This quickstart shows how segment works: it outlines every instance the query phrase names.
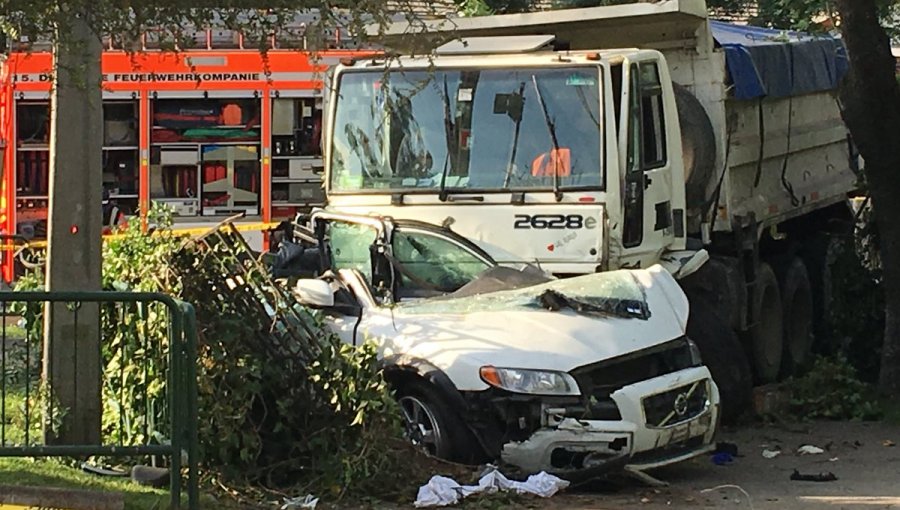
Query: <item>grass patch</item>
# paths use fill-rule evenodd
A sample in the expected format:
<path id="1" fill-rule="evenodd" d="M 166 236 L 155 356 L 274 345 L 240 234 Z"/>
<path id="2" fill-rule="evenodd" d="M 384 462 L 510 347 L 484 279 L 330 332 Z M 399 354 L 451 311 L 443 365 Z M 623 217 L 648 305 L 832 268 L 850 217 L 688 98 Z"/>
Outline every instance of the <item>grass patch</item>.
<path id="1" fill-rule="evenodd" d="M 26 411 L 24 391 L 8 391 L 4 402 L 5 412 L 5 423 L 2 430 L 4 442 L 6 446 L 26 445 L 25 436 L 26 424 L 29 431 L 28 444 L 42 444 L 41 412 L 37 398 L 37 390 L 32 390 L 28 410 L 28 419 L 26 423 Z"/>
<path id="2" fill-rule="evenodd" d="M 169 508 L 169 492 L 140 486 L 125 478 L 103 477 L 86 473 L 66 465 L 55 459 L 9 458 L 0 458 L 0 485 L 11 485 L 81 489 L 108 492 L 119 492 L 124 494 L 125 510 L 160 510 Z"/>
<path id="3" fill-rule="evenodd" d="M 7 340 L 22 339 L 26 339 L 27 332 L 24 328 L 16 324 L 7 324 L 5 327 L 5 333 Z"/>

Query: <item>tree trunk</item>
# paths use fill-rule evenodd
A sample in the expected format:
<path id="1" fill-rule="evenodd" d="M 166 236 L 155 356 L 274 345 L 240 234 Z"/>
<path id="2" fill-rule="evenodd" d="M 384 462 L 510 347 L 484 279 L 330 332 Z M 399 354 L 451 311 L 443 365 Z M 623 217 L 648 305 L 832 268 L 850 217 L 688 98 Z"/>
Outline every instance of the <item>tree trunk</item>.
<path id="1" fill-rule="evenodd" d="M 850 56 L 851 68 L 842 92 L 845 119 L 865 162 L 865 172 L 881 242 L 880 246 L 886 307 L 886 324 L 880 378 L 880 388 L 885 395 L 900 395 L 900 220 L 900 131 L 900 87 L 895 76 L 895 62 L 891 52 L 890 40 L 880 24 L 875 0 L 838 0 L 837 4 L 841 19 L 841 27 Z"/>
<path id="2" fill-rule="evenodd" d="M 58 40 L 54 53 L 54 84 L 51 103 L 49 239 L 46 282 L 48 291 L 100 291 L 101 281 L 102 138 L 101 41 L 88 24 L 83 13 L 74 11 L 70 20 L 58 29 Z M 54 401 L 45 420 L 45 443 L 50 444 L 101 444 L 100 324 L 98 303 L 82 303 L 77 307 L 59 303 L 46 306 L 44 340 L 44 379 L 48 384 Z"/>

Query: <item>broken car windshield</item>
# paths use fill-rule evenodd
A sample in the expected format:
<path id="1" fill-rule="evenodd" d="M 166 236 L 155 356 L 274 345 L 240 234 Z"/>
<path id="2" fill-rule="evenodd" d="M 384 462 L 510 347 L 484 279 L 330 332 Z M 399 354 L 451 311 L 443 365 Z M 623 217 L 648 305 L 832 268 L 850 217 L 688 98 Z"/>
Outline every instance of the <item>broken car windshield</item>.
<path id="1" fill-rule="evenodd" d="M 557 311 L 573 310 L 578 313 L 604 315 L 627 318 L 649 319 L 650 315 L 643 286 L 639 284 L 634 275 L 627 271 L 613 271 L 563 279 L 520 289 L 486 293 L 468 297 L 424 300 L 404 303 L 397 309 L 412 314 L 462 314 L 479 312 L 506 311 L 525 308 L 559 310 Z"/>
<path id="2" fill-rule="evenodd" d="M 552 190 L 556 179 L 560 188 L 601 188 L 601 127 L 599 111 L 599 70 L 595 67 L 555 67 L 469 70 L 395 71 L 386 73 L 382 70 L 345 72 L 340 79 L 340 92 L 336 107 L 330 165 L 331 189 L 336 192 L 410 190 L 453 191 Z M 555 138 L 547 131 L 552 124 Z"/>

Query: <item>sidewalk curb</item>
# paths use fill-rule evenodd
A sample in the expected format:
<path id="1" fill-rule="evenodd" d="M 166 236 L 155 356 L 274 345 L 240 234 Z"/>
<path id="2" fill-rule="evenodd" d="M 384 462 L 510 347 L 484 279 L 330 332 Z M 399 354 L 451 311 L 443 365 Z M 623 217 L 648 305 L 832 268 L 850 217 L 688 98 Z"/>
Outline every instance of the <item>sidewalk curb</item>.
<path id="1" fill-rule="evenodd" d="M 124 510 L 124 495 L 120 493 L 103 492 L 78 489 L 70 489 L 18 486 L 0 485 L 0 510 L 22 510 L 33 507 L 50 510 Z"/>

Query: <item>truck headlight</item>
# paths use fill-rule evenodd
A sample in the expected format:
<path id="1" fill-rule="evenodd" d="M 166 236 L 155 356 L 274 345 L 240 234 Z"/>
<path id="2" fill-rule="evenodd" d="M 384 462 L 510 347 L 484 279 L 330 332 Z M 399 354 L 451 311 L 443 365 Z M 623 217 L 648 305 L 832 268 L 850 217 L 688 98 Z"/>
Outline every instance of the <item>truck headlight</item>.
<path id="1" fill-rule="evenodd" d="M 574 377 L 564 372 L 525 369 L 501 368 L 490 366 L 485 366 L 480 368 L 480 375 L 483 381 L 492 386 L 512 392 L 536 395 L 580 395 L 580 391 Z"/>

